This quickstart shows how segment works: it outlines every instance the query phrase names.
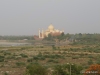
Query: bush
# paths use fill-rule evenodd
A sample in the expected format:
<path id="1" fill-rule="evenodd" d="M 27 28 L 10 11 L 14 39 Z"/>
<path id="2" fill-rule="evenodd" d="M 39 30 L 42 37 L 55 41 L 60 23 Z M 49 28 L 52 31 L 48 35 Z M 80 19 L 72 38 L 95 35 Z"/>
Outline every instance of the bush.
<path id="1" fill-rule="evenodd" d="M 24 66 L 26 64 L 23 62 L 16 62 L 16 65 L 19 66 Z"/>
<path id="2" fill-rule="evenodd" d="M 32 62 L 33 60 L 34 59 L 31 58 L 27 59 L 27 62 Z"/>
<path id="3" fill-rule="evenodd" d="M 0 58 L 0 62 L 3 62 L 4 60 L 4 58 L 2 58 L 1 60 Z"/>
<path id="4" fill-rule="evenodd" d="M 4 58 L 4 56 L 0 56 L 0 60 L 2 58 Z"/>
<path id="5" fill-rule="evenodd" d="M 50 59 L 46 62 L 54 62 L 54 60 L 52 59 Z"/>
<path id="6" fill-rule="evenodd" d="M 5 71 L 4 75 L 8 75 L 7 71 L 6 73 Z"/>
<path id="7" fill-rule="evenodd" d="M 45 60 L 45 57 L 41 56 L 43 57 L 39 57 L 40 60 Z"/>
<path id="8" fill-rule="evenodd" d="M 41 57 L 42 55 L 42 53 L 40 51 L 39 54 L 36 56 Z"/>
<path id="9" fill-rule="evenodd" d="M 98 59 L 96 63 L 100 65 L 100 59 Z"/>
<path id="10" fill-rule="evenodd" d="M 56 49 L 55 45 L 52 45 L 52 49 L 55 50 L 56 50 Z"/>
<path id="11" fill-rule="evenodd" d="M 73 59 L 79 59 L 79 57 L 78 56 L 74 56 L 74 57 L 71 58 Z"/>
<path id="12" fill-rule="evenodd" d="M 7 59 L 15 59 L 15 56 L 13 55 L 9 56 L 8 55 Z"/>
<path id="13" fill-rule="evenodd" d="M 27 66 L 26 75 L 47 75 L 47 71 L 46 68 L 38 64 L 31 64 Z"/>
<path id="14" fill-rule="evenodd" d="M 44 48 L 44 46 L 40 46 L 40 48 Z"/>
<path id="15" fill-rule="evenodd" d="M 36 56 L 33 57 L 34 60 L 38 60 L 39 58 Z"/>
<path id="16" fill-rule="evenodd" d="M 60 55 L 55 54 L 57 55 L 44 55 L 45 58 L 51 58 L 55 59 L 62 58 L 62 56 Z"/>
<path id="17" fill-rule="evenodd" d="M 91 55 L 89 55 L 88 58 L 93 58 L 93 56 Z"/>
<path id="18" fill-rule="evenodd" d="M 45 57 L 40 54 L 36 55 L 38 56 L 33 56 L 33 59 L 36 60 L 45 60 Z"/>
<path id="19" fill-rule="evenodd" d="M 58 60 L 49 59 L 47 62 L 58 63 Z"/>
<path id="20" fill-rule="evenodd" d="M 68 75 L 66 71 L 61 65 L 58 65 L 54 67 L 53 75 Z"/>
<path id="21" fill-rule="evenodd" d="M 24 54 L 20 54 L 22 57 L 27 58 L 28 56 Z"/>
<path id="22" fill-rule="evenodd" d="M 11 55 L 11 53 L 9 52 L 4 52 L 4 55 Z"/>
<path id="23" fill-rule="evenodd" d="M 4 60 L 4 56 L 0 56 L 0 62 L 3 62 Z"/>
<path id="24" fill-rule="evenodd" d="M 89 59 L 88 64 L 89 65 L 93 64 L 93 63 L 92 59 Z"/>

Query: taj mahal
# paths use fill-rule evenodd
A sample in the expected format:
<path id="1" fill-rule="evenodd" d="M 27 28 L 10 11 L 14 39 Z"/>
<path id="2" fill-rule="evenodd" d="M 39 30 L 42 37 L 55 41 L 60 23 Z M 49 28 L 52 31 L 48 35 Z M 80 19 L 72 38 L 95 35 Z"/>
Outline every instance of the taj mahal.
<path id="1" fill-rule="evenodd" d="M 60 33 L 64 33 L 64 30 L 60 31 L 62 30 L 55 29 L 53 25 L 51 24 L 49 25 L 47 30 L 42 30 L 44 29 L 40 30 L 39 28 L 39 38 L 49 37 L 47 36 L 50 34 L 53 36 L 57 36 L 62 34 Z"/>

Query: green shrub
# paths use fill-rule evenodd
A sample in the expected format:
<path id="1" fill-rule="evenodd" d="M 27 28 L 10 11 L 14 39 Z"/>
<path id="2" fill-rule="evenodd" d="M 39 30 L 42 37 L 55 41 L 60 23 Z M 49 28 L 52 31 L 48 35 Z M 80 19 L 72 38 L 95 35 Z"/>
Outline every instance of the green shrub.
<path id="1" fill-rule="evenodd" d="M 53 63 L 59 63 L 59 61 L 58 60 L 54 60 Z"/>
<path id="2" fill-rule="evenodd" d="M 15 59 L 15 56 L 13 55 L 9 56 L 8 55 L 7 59 Z"/>
<path id="3" fill-rule="evenodd" d="M 94 64 L 93 63 L 92 59 L 89 59 L 88 61 L 88 65 Z"/>
<path id="4" fill-rule="evenodd" d="M 1 64 L 0 68 L 3 67 L 4 67 L 4 63 L 2 64 Z"/>
<path id="5" fill-rule="evenodd" d="M 0 60 L 2 58 L 4 58 L 4 56 L 0 56 Z"/>
<path id="6" fill-rule="evenodd" d="M 7 71 L 6 73 L 5 71 L 4 75 L 8 75 Z"/>
<path id="7" fill-rule="evenodd" d="M 45 57 L 41 56 L 43 57 L 39 57 L 40 60 L 45 60 Z"/>
<path id="8" fill-rule="evenodd" d="M 9 52 L 4 52 L 4 55 L 11 55 L 11 53 Z"/>
<path id="9" fill-rule="evenodd" d="M 62 56 L 60 55 L 54 54 L 56 55 L 44 55 L 45 58 L 51 58 L 55 59 L 62 58 Z"/>
<path id="10" fill-rule="evenodd" d="M 4 56 L 0 56 L 0 62 L 3 62 L 4 60 Z"/>
<path id="11" fill-rule="evenodd" d="M 79 57 L 77 56 L 73 56 L 72 59 L 79 59 Z"/>
<path id="12" fill-rule="evenodd" d="M 38 60 L 39 58 L 36 56 L 33 57 L 34 60 Z"/>
<path id="13" fill-rule="evenodd" d="M 32 62 L 33 60 L 34 59 L 31 58 L 27 59 L 27 62 Z"/>
<path id="14" fill-rule="evenodd" d="M 93 58 L 93 56 L 91 55 L 89 55 L 88 58 Z"/>
<path id="15" fill-rule="evenodd" d="M 40 48 L 44 48 L 44 46 L 40 46 Z"/>
<path id="16" fill-rule="evenodd" d="M 16 65 L 19 66 L 24 66 L 26 64 L 23 62 L 16 62 Z"/>
<path id="17" fill-rule="evenodd" d="M 54 67 L 53 75 L 68 75 L 66 71 L 61 65 L 58 65 Z"/>
<path id="18" fill-rule="evenodd" d="M 38 55 L 37 56 L 37 57 L 41 57 L 42 55 L 42 53 L 40 51 Z"/>
<path id="19" fill-rule="evenodd" d="M 54 62 L 54 60 L 52 59 L 50 59 L 46 62 Z"/>
<path id="20" fill-rule="evenodd" d="M 55 50 L 56 50 L 56 49 L 55 45 L 52 45 L 52 49 Z"/>
<path id="21" fill-rule="evenodd" d="M 99 64 L 100 64 L 100 59 L 98 59 L 96 63 Z"/>
<path id="22" fill-rule="evenodd" d="M 4 58 L 2 58 L 1 57 L 0 62 L 3 62 L 4 60 Z"/>
<path id="23" fill-rule="evenodd" d="M 27 58 L 28 56 L 24 54 L 20 54 L 23 58 Z"/>
<path id="24" fill-rule="evenodd" d="M 59 63 L 58 60 L 49 59 L 47 62 L 58 63 Z"/>
<path id="25" fill-rule="evenodd" d="M 31 64 L 27 66 L 26 74 L 29 75 L 47 75 L 47 72 L 46 68 L 38 64 Z"/>

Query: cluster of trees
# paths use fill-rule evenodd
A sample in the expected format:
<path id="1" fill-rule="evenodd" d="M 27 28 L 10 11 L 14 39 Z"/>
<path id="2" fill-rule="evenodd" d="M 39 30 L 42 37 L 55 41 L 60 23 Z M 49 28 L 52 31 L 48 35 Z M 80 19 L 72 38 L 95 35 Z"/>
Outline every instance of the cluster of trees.
<path id="1" fill-rule="evenodd" d="M 70 41 L 71 40 L 73 40 L 74 44 L 89 44 L 87 43 L 92 44 L 90 43 L 94 44 L 99 42 L 100 40 L 100 34 L 88 34 L 90 33 L 86 34 L 81 34 L 83 33 L 75 34 L 66 34 L 62 33 L 61 35 L 57 36 L 53 36 L 49 34 L 48 37 L 45 37 L 44 40 L 53 41 L 56 39 L 60 40 L 58 41 L 65 40 L 66 39 Z M 78 42 L 78 43 L 75 41 L 76 39 Z"/>
<path id="2" fill-rule="evenodd" d="M 90 66 L 86 71 L 83 71 L 83 68 L 80 66 L 75 65 L 71 65 L 71 66 L 67 64 L 61 65 L 56 65 L 52 67 L 49 67 L 49 68 L 46 66 L 41 65 L 37 63 L 31 63 L 31 64 L 27 66 L 26 71 L 24 75 L 71 75 L 69 74 L 74 75 L 84 75 L 82 74 L 87 75 L 100 75 L 100 65 L 99 64 L 95 64 L 91 65 Z"/>
<path id="3" fill-rule="evenodd" d="M 69 38 L 71 38 L 72 35 L 71 34 L 67 34 L 61 33 L 63 34 L 56 36 L 52 36 L 50 33 L 47 38 L 46 36 L 44 39 L 44 40 L 53 41 L 56 39 L 60 40 L 59 41 Z"/>
<path id="4" fill-rule="evenodd" d="M 84 34 L 78 33 L 80 34 L 75 34 L 75 38 L 78 40 L 91 42 L 89 41 L 100 41 L 100 34 Z"/>
<path id="5" fill-rule="evenodd" d="M 58 39 L 60 41 L 65 39 L 72 40 L 77 40 L 81 43 L 79 44 L 84 43 L 93 42 L 91 43 L 100 41 L 100 34 L 88 34 L 90 33 L 86 34 L 81 34 L 83 33 L 76 34 L 72 34 L 66 33 L 68 34 L 61 33 L 63 34 L 56 36 L 52 36 L 50 33 L 47 38 L 46 36 L 43 40 L 54 41 L 56 39 Z M 24 40 L 22 39 L 34 40 L 34 37 L 32 36 L 0 36 L 0 40 Z"/>
<path id="6" fill-rule="evenodd" d="M 34 40 L 33 36 L 0 36 L 0 40 L 21 40 L 25 39 L 30 40 Z"/>
<path id="7" fill-rule="evenodd" d="M 65 38 L 70 39 L 83 40 L 89 40 L 87 41 L 94 40 L 92 41 L 97 40 L 95 41 L 99 40 L 100 42 L 100 34 L 88 34 L 90 33 L 86 34 L 79 33 L 77 34 L 71 34 L 67 33 L 67 34 L 62 33 L 62 34 L 57 36 L 53 36 L 50 34 L 49 33 L 48 37 L 43 38 L 46 40 L 54 40 L 52 39 L 56 38 L 60 40 L 67 39 Z"/>
<path id="8" fill-rule="evenodd" d="M 80 70 L 81 72 L 82 68 L 81 66 L 73 65 L 71 67 L 71 69 L 70 69 L 70 65 L 66 64 L 67 65 L 57 65 L 50 68 L 49 66 L 49 68 L 46 66 L 41 65 L 37 63 L 33 63 L 35 64 L 31 64 L 27 66 L 25 75 L 70 75 L 70 70 L 71 70 L 71 75 L 80 75 Z"/>
<path id="9" fill-rule="evenodd" d="M 99 44 L 100 38 L 100 34 L 84 34 L 78 33 L 80 34 L 75 34 L 74 37 L 74 39 L 78 41 L 79 42 L 74 42 L 74 44 Z"/>

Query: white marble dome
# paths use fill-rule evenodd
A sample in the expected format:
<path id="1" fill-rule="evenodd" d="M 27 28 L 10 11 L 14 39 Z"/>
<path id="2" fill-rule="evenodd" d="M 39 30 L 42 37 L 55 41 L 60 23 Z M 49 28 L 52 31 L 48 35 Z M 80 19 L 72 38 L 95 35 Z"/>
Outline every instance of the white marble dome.
<path id="1" fill-rule="evenodd" d="M 54 30 L 54 27 L 51 23 L 48 28 L 50 30 Z"/>

